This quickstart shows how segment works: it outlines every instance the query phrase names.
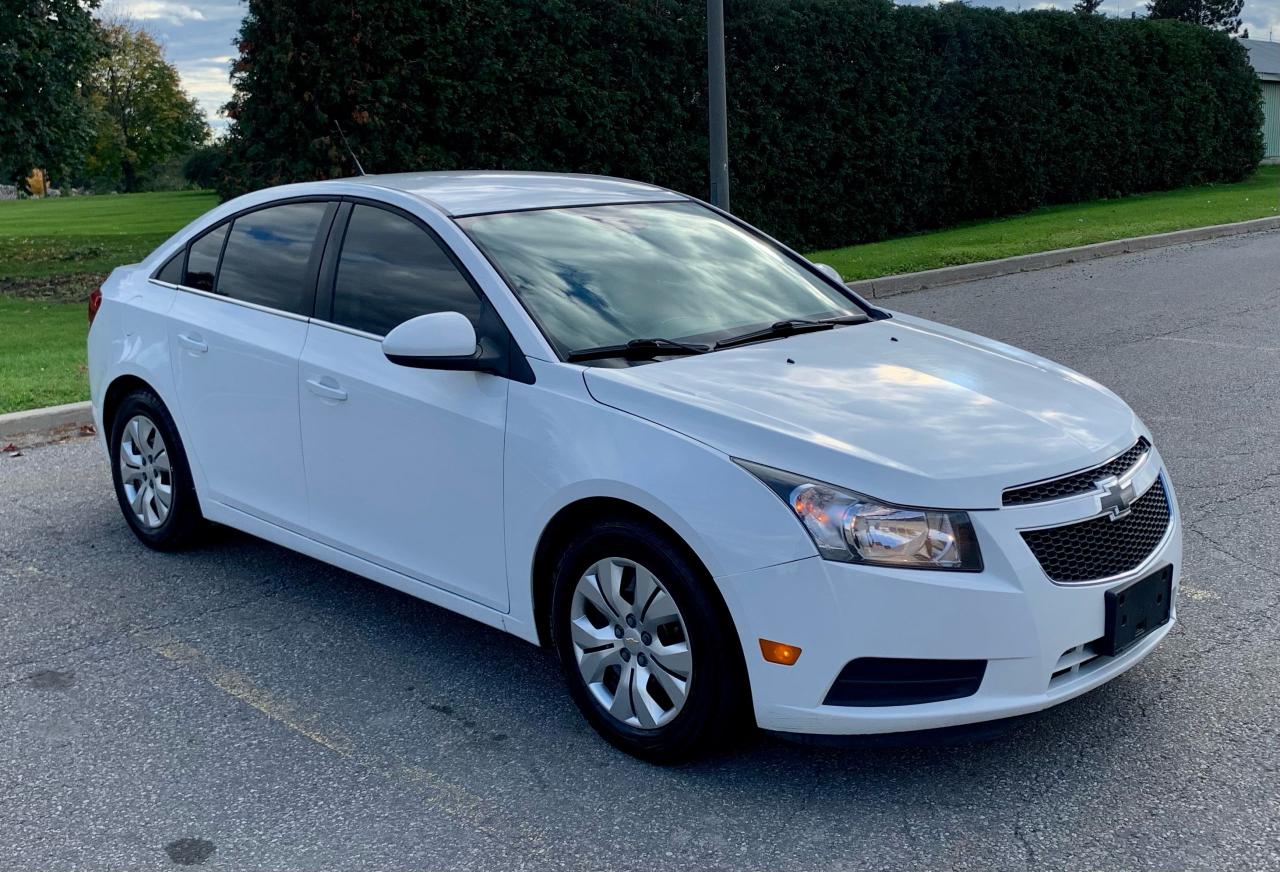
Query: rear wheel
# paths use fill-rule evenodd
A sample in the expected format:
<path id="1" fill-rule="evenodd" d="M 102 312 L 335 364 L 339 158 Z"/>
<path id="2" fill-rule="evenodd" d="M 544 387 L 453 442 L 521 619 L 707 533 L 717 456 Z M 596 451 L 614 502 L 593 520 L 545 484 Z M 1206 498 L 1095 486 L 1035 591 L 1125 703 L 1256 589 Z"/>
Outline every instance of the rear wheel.
<path id="1" fill-rule="evenodd" d="M 738 641 L 704 573 L 684 556 L 683 551 L 658 531 L 631 521 L 598 522 L 568 548 L 556 567 L 552 603 L 552 637 L 573 699 L 594 728 L 612 744 L 636 756 L 656 762 L 675 762 L 693 756 L 741 731 L 749 722 Z"/>
<path id="2" fill-rule="evenodd" d="M 176 550 L 190 546 L 196 540 L 202 521 L 188 464 L 176 427 L 166 407 L 151 390 L 140 389 L 126 396 L 117 407 L 112 424 L 110 440 L 113 480 L 119 505 L 127 523 L 142 543 L 159 550 Z"/>

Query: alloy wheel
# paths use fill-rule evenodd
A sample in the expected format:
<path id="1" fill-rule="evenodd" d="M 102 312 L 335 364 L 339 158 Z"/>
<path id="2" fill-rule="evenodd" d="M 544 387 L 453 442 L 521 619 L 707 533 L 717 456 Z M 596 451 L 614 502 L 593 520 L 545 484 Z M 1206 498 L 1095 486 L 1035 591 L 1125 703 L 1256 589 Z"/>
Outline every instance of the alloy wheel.
<path id="1" fill-rule="evenodd" d="M 124 494 L 134 516 L 143 527 L 153 530 L 163 525 L 169 514 L 173 497 L 173 480 L 170 457 L 163 437 L 153 421 L 144 415 L 136 415 L 127 422 L 121 436 L 119 452 L 119 466 Z"/>
<path id="2" fill-rule="evenodd" d="M 653 729 L 664 726 L 680 712 L 688 696 L 693 662 L 685 622 L 672 596 L 653 573 L 635 562 L 618 556 L 597 561 L 578 579 L 571 602 L 570 631 L 575 659 L 586 686 L 599 705 L 615 719 L 634 728 Z"/>

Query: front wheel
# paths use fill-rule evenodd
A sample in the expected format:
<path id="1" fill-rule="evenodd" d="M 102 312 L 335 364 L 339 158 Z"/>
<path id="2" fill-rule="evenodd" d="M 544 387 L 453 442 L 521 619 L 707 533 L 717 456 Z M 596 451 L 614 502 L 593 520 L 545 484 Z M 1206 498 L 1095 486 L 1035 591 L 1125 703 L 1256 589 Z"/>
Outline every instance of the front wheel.
<path id="1" fill-rule="evenodd" d="M 749 721 L 739 642 L 705 573 L 696 568 L 667 537 L 649 527 L 629 521 L 598 522 L 567 549 L 556 567 L 552 600 L 552 636 L 572 698 L 595 729 L 615 746 L 644 759 L 665 764 L 688 758 L 742 731 Z"/>

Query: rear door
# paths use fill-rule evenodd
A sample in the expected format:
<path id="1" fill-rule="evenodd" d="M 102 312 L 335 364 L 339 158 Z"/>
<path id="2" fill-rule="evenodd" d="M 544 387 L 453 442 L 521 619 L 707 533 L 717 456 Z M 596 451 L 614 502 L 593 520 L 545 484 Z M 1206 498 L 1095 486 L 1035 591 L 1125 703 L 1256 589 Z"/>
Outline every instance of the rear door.
<path id="1" fill-rule="evenodd" d="M 314 302 L 315 281 L 324 239 L 337 204 L 309 199 L 275 204 L 236 216 L 194 241 L 189 247 L 180 292 L 172 309 L 171 342 L 179 400 L 185 421 L 185 436 L 204 475 L 207 492 L 201 496 L 295 530 L 306 523 L 306 496 L 299 427 L 297 387 L 298 364 Z"/>
<path id="2" fill-rule="evenodd" d="M 502 473 L 508 380 L 495 375 L 410 368 L 391 363 L 382 353 L 381 336 L 408 319 L 433 312 L 458 311 L 478 326 L 496 316 L 441 241 L 417 217 L 371 204 L 344 204 L 333 231 L 314 321 L 308 334 L 300 368 L 302 433 L 310 511 L 310 535 L 365 559 L 497 609 L 507 609 L 502 502 Z"/>

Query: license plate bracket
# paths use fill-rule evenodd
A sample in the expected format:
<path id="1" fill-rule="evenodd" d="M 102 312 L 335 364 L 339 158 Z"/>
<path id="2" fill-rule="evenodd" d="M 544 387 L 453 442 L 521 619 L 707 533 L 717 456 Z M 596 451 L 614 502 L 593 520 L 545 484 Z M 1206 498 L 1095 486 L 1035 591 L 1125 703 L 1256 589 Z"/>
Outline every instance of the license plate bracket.
<path id="1" fill-rule="evenodd" d="M 1105 593 L 1105 633 L 1097 645 L 1100 655 L 1117 656 L 1169 621 L 1171 616 L 1173 567 L 1167 566 L 1159 571 Z"/>

